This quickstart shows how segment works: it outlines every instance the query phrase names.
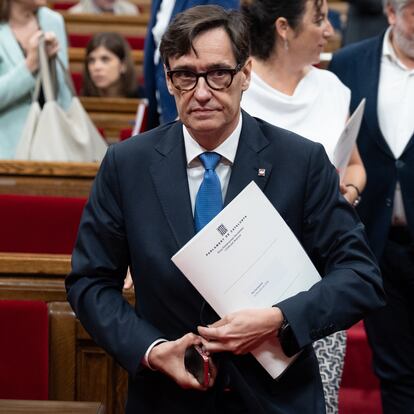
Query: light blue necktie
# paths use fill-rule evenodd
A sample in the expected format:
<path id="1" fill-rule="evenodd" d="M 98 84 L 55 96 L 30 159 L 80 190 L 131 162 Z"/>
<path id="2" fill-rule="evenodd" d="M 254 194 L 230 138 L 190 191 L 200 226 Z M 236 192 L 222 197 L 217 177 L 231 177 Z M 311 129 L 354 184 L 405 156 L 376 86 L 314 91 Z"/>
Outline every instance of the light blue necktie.
<path id="1" fill-rule="evenodd" d="M 194 215 L 195 227 L 196 232 L 200 231 L 203 227 L 215 217 L 222 209 L 223 204 L 222 199 L 221 187 L 219 178 L 216 173 L 215 169 L 221 157 L 220 155 L 214 152 L 205 152 L 199 156 L 199 157 L 205 169 L 204 178 L 201 184 L 198 192 L 196 198 Z"/>

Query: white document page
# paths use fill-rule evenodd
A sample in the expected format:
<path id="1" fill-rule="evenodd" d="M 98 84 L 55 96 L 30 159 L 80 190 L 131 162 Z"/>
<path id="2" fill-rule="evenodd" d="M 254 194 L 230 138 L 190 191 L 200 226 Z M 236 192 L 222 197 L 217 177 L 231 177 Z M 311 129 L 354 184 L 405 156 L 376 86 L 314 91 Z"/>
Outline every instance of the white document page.
<path id="1" fill-rule="evenodd" d="M 171 259 L 218 314 L 222 317 L 227 314 L 241 309 L 270 307 L 281 301 L 309 288 L 321 279 L 318 272 L 291 230 L 274 207 L 255 183 L 251 182 L 242 192 L 180 250 Z M 294 358 L 285 357 L 277 337 L 263 344 L 252 353 L 273 378 L 277 378 L 287 367 Z"/>
<path id="2" fill-rule="evenodd" d="M 364 97 L 352 115 L 348 120 L 335 148 L 333 156 L 333 163 L 339 172 L 341 180 L 343 179 L 345 172 L 347 166 L 357 139 L 364 112 L 366 99 Z"/>

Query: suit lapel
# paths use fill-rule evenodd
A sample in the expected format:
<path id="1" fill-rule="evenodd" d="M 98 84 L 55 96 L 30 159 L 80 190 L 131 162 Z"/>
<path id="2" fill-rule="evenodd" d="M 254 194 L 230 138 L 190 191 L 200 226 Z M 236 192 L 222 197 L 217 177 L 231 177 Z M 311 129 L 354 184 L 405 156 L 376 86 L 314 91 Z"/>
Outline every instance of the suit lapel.
<path id="1" fill-rule="evenodd" d="M 408 143 L 405 148 L 401 156 L 401 157 L 405 154 L 411 149 L 414 147 L 414 132 L 413 134 L 408 142 Z"/>
<path id="2" fill-rule="evenodd" d="M 234 164 L 232 168 L 231 176 L 224 204 L 226 205 L 232 200 L 253 180 L 263 191 L 271 172 L 272 165 L 260 157 L 260 151 L 269 144 L 266 138 L 258 127 L 255 120 L 242 110 L 243 123 L 239 142 Z"/>
<path id="3" fill-rule="evenodd" d="M 160 155 L 160 159 L 152 164 L 150 170 L 157 194 L 168 223 L 170 227 L 178 246 L 181 247 L 195 234 L 186 167 L 186 160 L 182 129 L 182 124 L 179 121 L 170 127 L 165 134 L 165 137 L 156 148 Z"/>
<path id="4" fill-rule="evenodd" d="M 184 142 L 181 122 L 176 122 L 167 131 L 163 140 L 157 145 L 156 150 L 161 157 L 151 165 L 150 171 L 158 197 L 167 220 L 178 246 L 181 247 L 195 235 L 192 209 L 189 193 Z M 226 205 L 235 197 L 253 180 L 263 191 L 272 170 L 272 165 L 260 156 L 260 151 L 269 144 L 267 139 L 258 127 L 255 120 L 242 110 L 243 124 L 237 151 L 224 204 Z"/>

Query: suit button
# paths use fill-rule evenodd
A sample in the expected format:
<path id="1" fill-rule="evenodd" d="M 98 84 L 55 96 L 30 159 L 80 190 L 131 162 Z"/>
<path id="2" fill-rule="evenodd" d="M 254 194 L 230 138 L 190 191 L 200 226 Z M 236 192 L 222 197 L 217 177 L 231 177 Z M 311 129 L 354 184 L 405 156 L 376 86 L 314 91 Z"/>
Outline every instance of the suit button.
<path id="1" fill-rule="evenodd" d="M 397 169 L 401 169 L 405 166 L 405 162 L 401 160 L 396 160 L 395 165 Z"/>
<path id="2" fill-rule="evenodd" d="M 391 198 L 386 198 L 385 203 L 387 207 L 391 207 L 392 206 L 392 202 Z"/>

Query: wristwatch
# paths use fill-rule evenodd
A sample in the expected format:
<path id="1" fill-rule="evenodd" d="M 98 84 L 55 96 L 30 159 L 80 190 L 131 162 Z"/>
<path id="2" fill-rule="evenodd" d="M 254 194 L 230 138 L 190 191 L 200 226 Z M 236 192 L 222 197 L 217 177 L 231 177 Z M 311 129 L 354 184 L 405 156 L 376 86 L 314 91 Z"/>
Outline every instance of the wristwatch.
<path id="1" fill-rule="evenodd" d="M 359 204 L 362 198 L 361 193 L 359 189 L 356 185 L 352 184 L 347 184 L 344 186 L 354 188 L 357 194 L 357 198 L 353 201 L 352 205 L 353 207 L 357 207 Z"/>
<path id="2" fill-rule="evenodd" d="M 284 336 L 285 334 L 286 329 L 290 327 L 289 323 L 285 317 L 284 318 L 276 336 L 280 338 Z"/>
<path id="3" fill-rule="evenodd" d="M 291 357 L 295 355 L 299 350 L 297 342 L 290 325 L 285 316 L 278 331 L 277 336 L 279 339 L 282 349 L 286 356 Z"/>

